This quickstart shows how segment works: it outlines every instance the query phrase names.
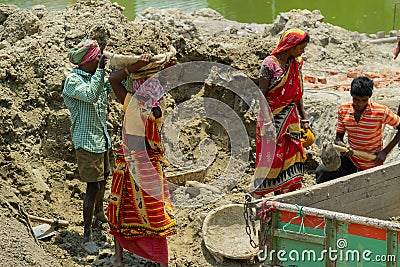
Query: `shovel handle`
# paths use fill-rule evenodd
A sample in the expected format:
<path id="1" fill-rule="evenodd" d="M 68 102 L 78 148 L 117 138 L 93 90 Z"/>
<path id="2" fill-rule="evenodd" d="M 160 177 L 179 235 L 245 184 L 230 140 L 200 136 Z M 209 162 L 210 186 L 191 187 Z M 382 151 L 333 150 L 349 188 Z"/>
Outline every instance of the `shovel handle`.
<path id="1" fill-rule="evenodd" d="M 69 222 L 65 220 L 61 220 L 56 218 L 50 219 L 40 217 L 32 215 L 28 215 L 28 217 L 30 220 L 37 221 L 50 224 L 51 225 L 66 227 L 69 225 Z"/>
<path id="2" fill-rule="evenodd" d="M 376 159 L 376 155 L 371 154 L 364 152 L 356 150 L 353 150 L 353 154 L 357 156 L 361 157 L 365 159 L 375 160 Z M 342 152 L 346 152 L 349 150 L 345 147 L 339 146 L 335 144 L 333 144 L 333 146 L 337 151 Z"/>

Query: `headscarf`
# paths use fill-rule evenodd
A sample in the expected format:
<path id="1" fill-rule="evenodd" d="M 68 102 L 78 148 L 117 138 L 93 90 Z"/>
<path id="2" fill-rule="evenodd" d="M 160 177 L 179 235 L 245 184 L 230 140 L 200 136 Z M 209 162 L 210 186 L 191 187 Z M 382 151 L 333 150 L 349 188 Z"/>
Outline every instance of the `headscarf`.
<path id="1" fill-rule="evenodd" d="M 76 47 L 72 48 L 72 49 L 69 54 L 69 61 L 74 64 L 81 66 L 93 61 L 100 52 L 100 48 L 96 40 L 92 40 L 86 39 L 80 42 Z"/>
<path id="2" fill-rule="evenodd" d="M 294 47 L 303 41 L 308 34 L 304 31 L 299 29 L 289 29 L 283 33 L 281 37 L 277 47 L 271 52 L 271 56 L 285 51 L 293 47 Z"/>
<path id="3" fill-rule="evenodd" d="M 134 80 L 133 85 L 133 87 L 135 91 L 135 95 L 142 97 L 146 101 L 145 106 L 148 108 L 156 107 L 159 106 L 159 101 L 163 96 L 165 93 L 164 89 L 157 78 L 152 77 L 146 80 L 143 79 L 139 80 Z"/>

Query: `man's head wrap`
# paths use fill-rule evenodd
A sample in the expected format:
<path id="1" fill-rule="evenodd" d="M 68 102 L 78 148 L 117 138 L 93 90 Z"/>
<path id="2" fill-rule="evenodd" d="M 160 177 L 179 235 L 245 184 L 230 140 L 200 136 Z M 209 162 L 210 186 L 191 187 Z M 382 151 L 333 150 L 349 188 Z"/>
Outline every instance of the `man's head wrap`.
<path id="1" fill-rule="evenodd" d="M 100 52 L 100 48 L 97 42 L 98 41 L 85 39 L 80 42 L 76 47 L 72 48 L 72 49 L 69 54 L 69 61 L 74 64 L 81 66 L 93 61 Z"/>

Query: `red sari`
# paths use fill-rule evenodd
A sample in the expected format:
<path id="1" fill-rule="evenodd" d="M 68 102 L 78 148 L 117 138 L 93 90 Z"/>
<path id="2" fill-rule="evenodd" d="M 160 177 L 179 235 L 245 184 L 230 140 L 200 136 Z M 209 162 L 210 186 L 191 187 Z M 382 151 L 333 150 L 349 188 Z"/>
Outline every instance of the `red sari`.
<path id="1" fill-rule="evenodd" d="M 107 210 L 107 216 L 109 220 L 110 232 L 117 239 L 123 248 L 151 261 L 162 263 L 168 263 L 168 249 L 166 237 L 176 233 L 176 222 L 168 188 L 168 184 L 162 167 L 164 150 L 162 145 L 160 131 L 163 118 L 156 119 L 146 107 L 146 102 L 133 97 L 131 101 L 129 95 L 125 100 L 125 118 L 123 130 L 127 135 L 130 131 L 139 134 L 143 133 L 151 149 L 139 151 L 130 151 L 125 143 L 126 138 L 117 153 L 112 182 L 110 199 Z M 129 121 L 134 123 L 130 125 L 138 129 L 128 128 Z"/>
<path id="2" fill-rule="evenodd" d="M 301 70 L 302 62 L 300 58 L 296 59 L 292 58 L 283 73 L 270 86 L 267 95 L 267 102 L 273 114 L 273 121 L 276 131 L 276 139 L 272 138 L 266 134 L 266 122 L 260 112 L 256 127 L 256 157 L 254 178 L 249 189 L 256 195 L 263 195 L 271 192 L 284 193 L 301 188 L 301 181 L 303 177 L 306 156 L 300 140 L 300 123 L 297 111 L 297 106 L 296 102 L 302 98 L 303 92 Z M 276 54 L 288 49 L 298 44 L 302 39 L 305 32 L 293 30 L 291 35 L 285 32 L 278 46 L 271 54 Z M 275 147 L 275 153 L 271 155 L 271 146 Z M 297 35 L 297 39 L 292 36 Z"/>

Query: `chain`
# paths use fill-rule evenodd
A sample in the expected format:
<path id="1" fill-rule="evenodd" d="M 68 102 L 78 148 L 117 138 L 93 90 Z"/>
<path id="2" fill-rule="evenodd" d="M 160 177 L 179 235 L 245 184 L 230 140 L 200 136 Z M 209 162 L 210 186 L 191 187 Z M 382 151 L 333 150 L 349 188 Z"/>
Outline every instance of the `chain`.
<path id="1" fill-rule="evenodd" d="M 250 240 L 250 244 L 253 248 L 257 248 L 257 244 L 255 242 L 252 238 L 251 231 L 250 223 L 249 222 L 251 218 L 249 216 L 249 209 L 251 214 L 252 212 L 250 206 L 251 197 L 250 195 L 246 195 L 245 197 L 244 210 L 244 214 L 243 214 L 246 226 L 245 230 L 246 230 L 247 235 L 248 235 Z M 254 221 L 252 221 L 253 231 L 255 234 L 255 225 Z"/>
<path id="2" fill-rule="evenodd" d="M 256 217 L 254 213 L 254 211 L 251 207 L 249 210 L 250 211 L 249 216 L 253 232 L 254 233 L 256 233 L 255 219 Z"/>

